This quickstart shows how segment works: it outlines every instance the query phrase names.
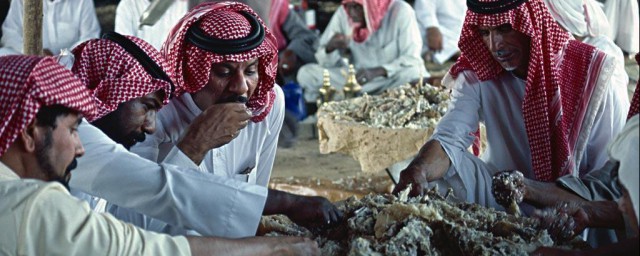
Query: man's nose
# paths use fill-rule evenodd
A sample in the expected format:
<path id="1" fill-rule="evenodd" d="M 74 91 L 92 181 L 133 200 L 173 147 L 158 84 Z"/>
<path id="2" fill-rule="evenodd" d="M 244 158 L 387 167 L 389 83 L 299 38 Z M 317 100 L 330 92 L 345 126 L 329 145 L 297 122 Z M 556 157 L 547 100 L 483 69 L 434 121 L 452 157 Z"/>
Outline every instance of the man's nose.
<path id="1" fill-rule="evenodd" d="M 502 43 L 502 36 L 500 35 L 495 31 L 490 31 L 489 34 L 489 46 L 490 50 L 492 53 L 497 51 L 501 49 L 500 48 Z"/>
<path id="2" fill-rule="evenodd" d="M 80 157 L 84 155 L 85 151 L 85 150 L 80 139 L 78 135 L 76 133 L 75 140 L 75 149 L 76 157 Z"/>
<path id="3" fill-rule="evenodd" d="M 231 83 L 228 90 L 233 93 L 237 95 L 246 95 L 249 89 L 246 76 L 243 74 L 236 74 L 230 82 Z"/>
<path id="4" fill-rule="evenodd" d="M 149 110 L 145 115 L 145 119 L 142 128 L 143 133 L 152 134 L 155 132 L 156 128 L 156 117 L 157 111 L 155 110 Z"/>

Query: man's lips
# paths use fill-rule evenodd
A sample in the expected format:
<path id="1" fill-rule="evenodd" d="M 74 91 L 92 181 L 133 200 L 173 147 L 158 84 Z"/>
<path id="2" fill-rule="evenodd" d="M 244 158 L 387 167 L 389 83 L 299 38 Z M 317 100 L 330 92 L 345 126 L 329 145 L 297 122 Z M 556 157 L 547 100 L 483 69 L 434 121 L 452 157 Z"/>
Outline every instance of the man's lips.
<path id="1" fill-rule="evenodd" d="M 501 56 L 495 55 L 495 58 L 500 62 L 506 62 L 512 59 L 512 58 L 514 54 L 511 52 L 504 54 L 499 55 Z"/>

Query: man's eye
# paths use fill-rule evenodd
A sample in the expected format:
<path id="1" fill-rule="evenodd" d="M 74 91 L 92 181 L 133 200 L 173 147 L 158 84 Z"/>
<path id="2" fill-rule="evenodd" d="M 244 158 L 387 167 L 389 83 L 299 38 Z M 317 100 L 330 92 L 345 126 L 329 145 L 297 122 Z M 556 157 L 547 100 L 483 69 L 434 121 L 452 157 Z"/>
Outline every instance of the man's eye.
<path id="1" fill-rule="evenodd" d="M 484 37 L 484 36 L 488 36 L 489 35 L 489 31 L 487 30 L 479 30 L 479 34 Z"/>

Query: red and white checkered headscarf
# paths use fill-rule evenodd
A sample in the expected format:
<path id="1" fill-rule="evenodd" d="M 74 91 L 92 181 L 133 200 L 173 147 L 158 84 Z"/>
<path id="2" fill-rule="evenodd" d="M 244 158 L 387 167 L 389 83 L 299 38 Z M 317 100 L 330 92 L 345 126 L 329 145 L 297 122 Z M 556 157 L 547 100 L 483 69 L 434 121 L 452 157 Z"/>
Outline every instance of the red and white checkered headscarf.
<path id="1" fill-rule="evenodd" d="M 252 122 L 261 122 L 271 110 L 275 97 L 274 85 L 277 66 L 277 46 L 276 39 L 255 12 L 247 5 L 235 2 L 223 2 L 221 3 L 204 3 L 197 6 L 184 16 L 172 30 L 163 46 L 162 52 L 174 72 L 173 80 L 176 84 L 175 96 L 178 96 L 186 92 L 191 93 L 197 92 L 208 83 L 212 64 L 227 62 L 242 62 L 257 58 L 259 62 L 258 67 L 259 81 L 257 87 L 252 96 L 248 99 L 247 106 L 253 113 Z M 219 39 L 237 39 L 246 37 L 251 31 L 251 26 L 247 18 L 240 13 L 245 12 L 256 17 L 265 30 L 265 37 L 263 42 L 257 47 L 242 53 L 221 55 L 201 49 L 186 41 L 187 30 L 198 21 L 201 29 L 209 36 Z"/>
<path id="2" fill-rule="evenodd" d="M 370 35 L 374 33 L 380 28 L 382 21 L 388 10 L 390 6 L 394 0 L 343 0 L 342 3 L 344 9 L 346 10 L 345 4 L 350 3 L 356 3 L 362 5 L 363 7 L 366 24 L 366 28 L 358 27 L 353 28 L 353 40 L 356 42 L 361 43 L 365 41 Z M 350 19 L 349 20 L 352 25 L 356 25 Z"/>
<path id="3" fill-rule="evenodd" d="M 640 79 L 637 83 L 637 84 L 636 88 L 632 97 L 630 108 L 628 114 L 627 120 L 629 119 L 640 112 Z M 640 65 L 640 53 L 637 53 L 635 57 L 637 63 Z"/>
<path id="4" fill-rule="evenodd" d="M 152 77 L 139 62 L 139 61 L 117 43 L 107 39 L 92 39 L 81 44 L 72 50 L 75 59 L 72 71 L 90 90 L 98 111 L 96 115 L 87 120 L 92 122 L 116 110 L 119 104 L 141 97 L 159 90 L 165 91 L 164 104 L 168 103 L 168 99 L 170 95 L 170 84 L 166 81 Z M 131 36 L 126 36 L 142 50 L 168 74 L 171 74 L 169 67 L 157 50 L 141 39 Z"/>
<path id="5" fill-rule="evenodd" d="M 20 56 L 0 56 L 0 156 L 2 156 L 13 143 L 19 134 L 31 123 L 42 106 L 61 105 L 86 116 L 91 116 L 95 114 L 95 107 L 89 96 L 89 92 L 73 74 L 62 66 L 52 57 Z"/>
<path id="6" fill-rule="evenodd" d="M 593 78 L 598 77 L 605 55 L 593 47 L 571 39 L 570 34 L 561 29 L 551 16 L 542 0 L 528 0 L 513 9 L 495 14 L 482 14 L 474 13 L 471 8 L 467 11 L 459 43 L 461 56 L 449 71 L 454 78 L 463 70 L 473 70 L 482 81 L 494 79 L 505 70 L 492 56 L 477 30 L 477 26 L 497 26 L 509 23 L 516 30 L 530 37 L 531 41 L 530 57 L 526 82 L 525 95 L 522 106 L 525 124 L 532 156 L 532 164 L 536 179 L 543 181 L 552 181 L 558 177 L 575 171 L 576 166 L 575 157 L 580 157 L 575 152 L 582 149 L 586 140 L 580 142 L 578 138 L 582 131 L 582 123 L 594 89 Z M 557 55 L 564 50 L 564 57 L 561 61 Z M 479 0 L 484 3 L 496 2 L 498 0 Z M 595 68 L 590 71 L 590 65 Z"/>

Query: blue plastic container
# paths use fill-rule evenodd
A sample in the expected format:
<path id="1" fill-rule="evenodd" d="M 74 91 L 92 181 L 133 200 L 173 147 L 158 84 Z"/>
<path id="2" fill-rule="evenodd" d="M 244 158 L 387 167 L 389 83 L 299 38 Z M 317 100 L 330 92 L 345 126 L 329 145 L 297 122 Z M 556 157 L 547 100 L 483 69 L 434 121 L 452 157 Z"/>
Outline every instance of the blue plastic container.
<path id="1" fill-rule="evenodd" d="M 297 119 L 299 121 L 303 120 L 307 115 L 305 103 L 303 96 L 303 91 L 300 85 L 295 82 L 291 81 L 285 84 L 282 88 L 285 96 L 285 108 L 293 113 Z"/>

